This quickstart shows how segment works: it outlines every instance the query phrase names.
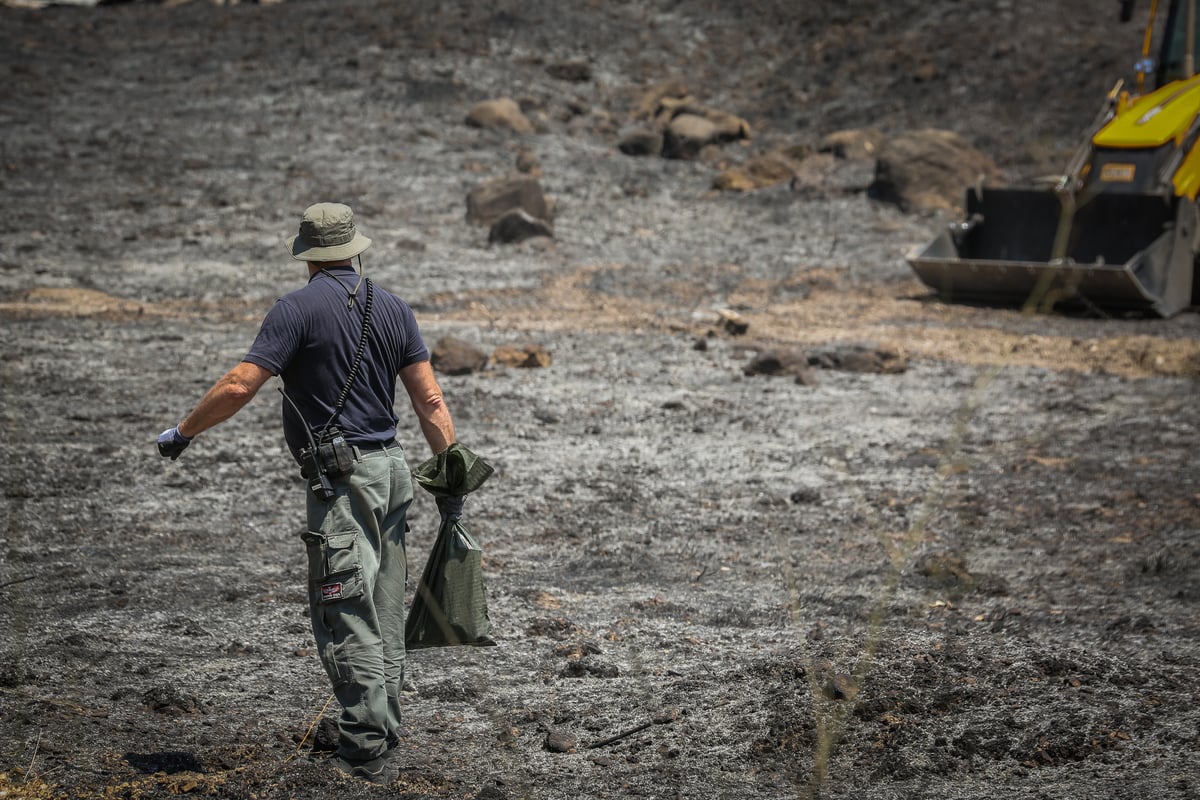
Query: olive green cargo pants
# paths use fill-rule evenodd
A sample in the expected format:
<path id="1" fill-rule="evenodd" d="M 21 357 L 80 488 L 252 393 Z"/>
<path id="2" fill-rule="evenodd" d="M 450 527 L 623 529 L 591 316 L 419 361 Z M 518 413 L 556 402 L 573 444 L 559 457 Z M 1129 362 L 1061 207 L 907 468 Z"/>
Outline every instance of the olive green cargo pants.
<path id="1" fill-rule="evenodd" d="M 400 721 L 399 696 L 404 676 L 405 654 L 405 623 L 404 596 L 407 571 L 405 548 L 406 515 L 413 498 L 412 478 L 399 445 L 362 453 L 353 474 L 333 481 L 338 496 L 326 503 L 307 492 L 308 531 L 302 534 L 308 553 L 309 595 L 312 628 L 321 659 L 342 709 L 338 755 L 355 762 L 381 756 L 396 739 Z"/>

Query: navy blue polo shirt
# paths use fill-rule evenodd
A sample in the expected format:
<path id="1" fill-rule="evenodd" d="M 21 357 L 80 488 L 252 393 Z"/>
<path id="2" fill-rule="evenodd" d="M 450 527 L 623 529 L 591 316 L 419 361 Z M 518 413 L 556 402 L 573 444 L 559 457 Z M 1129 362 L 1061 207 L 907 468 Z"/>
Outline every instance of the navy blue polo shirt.
<path id="1" fill-rule="evenodd" d="M 366 287 L 352 267 L 330 267 L 313 275 L 306 286 L 279 299 L 268 313 L 245 360 L 258 365 L 283 378 L 286 392 L 303 416 L 303 423 L 289 402 L 281 398 L 285 440 L 294 455 L 308 443 L 304 423 L 316 436 L 333 417 L 337 400 L 352 365 L 361 334 L 366 296 Z M 340 415 L 334 421 L 353 445 L 392 441 L 398 419 L 393 409 L 398 372 L 406 366 L 430 359 L 411 308 L 400 298 L 373 284 L 370 332 L 359 370 Z M 350 296 L 356 299 L 348 308 Z"/>

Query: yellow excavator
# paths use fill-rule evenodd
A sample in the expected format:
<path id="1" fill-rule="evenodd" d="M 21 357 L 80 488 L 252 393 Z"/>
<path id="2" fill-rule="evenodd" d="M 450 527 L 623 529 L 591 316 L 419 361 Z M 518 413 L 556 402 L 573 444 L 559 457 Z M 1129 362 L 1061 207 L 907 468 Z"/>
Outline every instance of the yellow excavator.
<path id="1" fill-rule="evenodd" d="M 1159 2 L 1152 0 L 1134 91 L 1125 90 L 1121 81 L 1114 86 L 1064 173 L 1045 186 L 967 189 L 965 219 L 952 225 L 908 261 L 921 280 L 944 300 L 988 304 L 1021 305 L 1034 310 L 1075 309 L 1099 313 L 1141 312 L 1169 317 L 1200 302 L 1200 216 L 1196 200 L 1200 185 L 1200 76 L 1195 74 L 1194 55 L 1198 37 L 1197 0 L 1170 0 L 1156 61 L 1149 58 Z M 1130 20 L 1133 0 L 1121 0 L 1121 19 Z"/>

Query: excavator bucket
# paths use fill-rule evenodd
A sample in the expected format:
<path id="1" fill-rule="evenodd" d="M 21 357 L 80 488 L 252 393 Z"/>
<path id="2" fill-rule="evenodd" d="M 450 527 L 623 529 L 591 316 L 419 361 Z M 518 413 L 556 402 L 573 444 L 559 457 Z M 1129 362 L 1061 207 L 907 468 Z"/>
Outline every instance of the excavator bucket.
<path id="1" fill-rule="evenodd" d="M 1079 198 L 1078 205 L 1064 214 L 1061 198 L 1051 190 L 1014 188 L 967 190 L 967 222 L 951 226 L 909 261 L 919 278 L 944 300 L 973 303 L 1032 306 L 1045 310 L 1056 307 L 1108 312 L 1141 311 L 1168 317 L 1187 307 L 1192 300 L 1197 207 L 1190 200 L 1153 194 L 1103 193 Z"/>

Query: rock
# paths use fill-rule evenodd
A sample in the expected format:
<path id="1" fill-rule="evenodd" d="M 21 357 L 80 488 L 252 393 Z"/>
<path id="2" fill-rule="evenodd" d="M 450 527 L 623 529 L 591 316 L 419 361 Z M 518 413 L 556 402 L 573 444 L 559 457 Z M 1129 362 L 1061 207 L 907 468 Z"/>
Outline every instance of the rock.
<path id="1" fill-rule="evenodd" d="M 447 336 L 438 340 L 431 353 L 431 366 L 438 372 L 448 375 L 460 375 L 478 372 L 484 369 L 487 363 L 487 355 L 470 343 L 458 338 Z"/>
<path id="2" fill-rule="evenodd" d="M 874 162 L 885 140 L 885 136 L 881 131 L 871 128 L 862 128 L 858 129 L 847 129 L 833 132 L 822 138 L 817 147 L 818 152 L 831 154 L 840 159 L 865 160 Z"/>
<path id="3" fill-rule="evenodd" d="M 682 712 L 680 708 L 673 706 L 662 708 L 651 720 L 656 724 L 666 724 L 674 722 L 680 719 Z"/>
<path id="4" fill-rule="evenodd" d="M 541 175 L 541 167 L 540 162 L 535 153 L 531 150 L 527 148 L 522 148 L 519 152 L 515 162 L 515 166 L 518 172 L 536 177 Z"/>
<path id="5" fill-rule="evenodd" d="M 791 183 L 792 191 L 804 194 L 827 194 L 837 192 L 867 192 L 875 180 L 875 161 L 867 161 L 863 158 L 839 158 L 828 152 L 819 152 L 799 163 Z"/>
<path id="6" fill-rule="evenodd" d="M 769 349 L 756 354 L 743 369 L 743 374 L 750 376 L 763 375 L 768 376 L 793 377 L 796 384 L 807 386 L 818 385 L 810 365 L 810 359 L 804 351 L 798 350 Z"/>
<path id="7" fill-rule="evenodd" d="M 850 372 L 884 374 L 895 374 L 904 372 L 907 368 L 906 356 L 896 348 L 857 344 L 838 344 L 810 353 L 808 360 L 809 365 L 823 368 Z"/>
<path id="8" fill-rule="evenodd" d="M 750 159 L 742 165 L 725 170 L 717 175 L 713 183 L 713 188 L 724 191 L 752 191 L 785 182 L 793 177 L 798 165 L 780 153 L 772 153 Z"/>
<path id="9" fill-rule="evenodd" d="M 689 94 L 687 86 L 681 81 L 677 79 L 668 79 L 652 87 L 642 94 L 634 110 L 634 117 L 640 119 L 653 119 L 662 106 L 665 100 L 674 100 L 686 98 Z"/>
<path id="10" fill-rule="evenodd" d="M 575 737 L 567 733 L 559 731 L 552 730 L 547 733 L 545 741 L 545 746 L 548 751 L 558 753 L 572 753 L 576 751 L 577 741 Z"/>
<path id="11" fill-rule="evenodd" d="M 662 154 L 669 158 L 693 160 L 704 146 L 715 140 L 717 133 L 717 126 L 706 118 L 692 114 L 683 114 L 672 119 L 664 133 Z"/>
<path id="12" fill-rule="evenodd" d="M 823 689 L 825 695 L 832 700 L 853 700 L 859 691 L 858 684 L 850 674 L 838 672 L 828 676 Z"/>
<path id="13" fill-rule="evenodd" d="M 618 138 L 618 148 L 623 154 L 633 156 L 654 156 L 661 155 L 663 148 L 663 132 L 643 126 L 634 126 L 623 130 Z"/>
<path id="14" fill-rule="evenodd" d="M 803 487 L 792 492 L 789 496 L 790 501 L 794 504 L 801 505 L 818 503 L 821 499 L 821 495 L 818 490 L 810 487 Z"/>
<path id="15" fill-rule="evenodd" d="M 689 102 L 684 101 L 677 104 L 669 104 L 659 115 L 660 122 L 666 121 L 664 133 L 663 155 L 669 158 L 694 159 L 704 147 L 749 138 L 750 126 L 746 121 L 734 115 Z"/>
<path id="16" fill-rule="evenodd" d="M 806 142 L 798 142 L 784 145 L 777 148 L 776 152 L 793 162 L 799 163 L 810 156 L 815 152 L 813 145 Z"/>
<path id="17" fill-rule="evenodd" d="M 827 194 L 833 192 L 858 192 L 867 191 L 875 180 L 877 155 L 884 140 L 883 134 L 874 128 L 840 130 L 825 136 L 818 145 L 815 153 L 801 160 L 790 185 L 793 191 L 805 193 Z"/>
<path id="18" fill-rule="evenodd" d="M 580 678 L 589 676 L 608 679 L 619 677 L 619 670 L 617 666 L 602 660 L 590 657 L 585 657 L 580 659 L 568 661 L 564 668 L 559 673 L 560 677 L 569 678 Z"/>
<path id="19" fill-rule="evenodd" d="M 493 223 L 489 231 L 488 242 L 494 244 L 511 244 L 535 237 L 553 237 L 553 229 L 551 225 L 543 220 L 534 217 L 524 210 L 518 208 L 509 211 Z"/>
<path id="20" fill-rule="evenodd" d="M 552 363 L 552 356 L 543 346 L 534 344 L 521 348 L 510 346 L 501 346 L 494 351 L 491 358 L 492 363 L 508 367 L 523 368 L 538 368 L 549 367 Z"/>
<path id="21" fill-rule="evenodd" d="M 203 713 L 200 703 L 195 696 L 181 691 L 177 686 L 169 684 L 162 684 L 146 691 L 142 697 L 142 704 L 152 712 L 172 716 Z"/>
<path id="22" fill-rule="evenodd" d="M 647 155 L 660 153 L 668 158 L 695 159 L 707 147 L 750 137 L 750 126 L 747 121 L 731 113 L 705 106 L 687 93 L 686 86 L 678 81 L 667 81 L 656 86 L 644 94 L 636 106 L 633 116 L 635 123 L 623 130 L 618 145 L 621 152 L 630 155 Z"/>
<path id="23" fill-rule="evenodd" d="M 580 60 L 573 60 L 550 64 L 545 67 L 547 74 L 556 79 L 572 82 L 585 82 L 592 79 L 592 68 L 588 62 Z"/>
<path id="24" fill-rule="evenodd" d="M 875 162 L 864 159 L 851 159 L 829 158 L 830 154 L 818 154 L 802 163 L 791 183 L 792 191 L 803 192 L 818 191 L 825 194 L 865 192 L 869 190 L 875 178 Z"/>
<path id="25" fill-rule="evenodd" d="M 955 588 L 972 589 L 978 581 L 968 569 L 965 560 L 959 555 L 947 553 L 927 553 L 918 558 L 914 565 L 915 571 L 927 580 L 930 585 L 941 588 Z"/>
<path id="26" fill-rule="evenodd" d="M 751 129 L 749 123 L 740 117 L 731 113 L 706 107 L 701 107 L 704 118 L 710 121 L 715 126 L 717 134 L 715 142 L 720 143 L 747 139 L 751 138 Z"/>
<path id="27" fill-rule="evenodd" d="M 954 132 L 934 129 L 925 129 L 902 134 L 887 141 L 882 147 L 876 165 L 876 174 L 869 191 L 873 198 L 898 205 L 903 211 L 931 210 L 962 211 L 966 187 L 999 177 L 999 173 L 993 160 Z"/>
<path id="28" fill-rule="evenodd" d="M 795 375 L 807 369 L 809 365 L 808 355 L 803 351 L 797 350 L 769 349 L 756 354 L 742 371 L 748 376 L 761 375 L 775 376 L 780 375 Z"/>
<path id="29" fill-rule="evenodd" d="M 330 716 L 322 717 L 312 734 L 311 741 L 311 749 L 315 752 L 335 752 L 338 747 L 340 735 L 337 718 Z"/>
<path id="30" fill-rule="evenodd" d="M 815 371 L 808 369 L 801 369 L 793 376 L 795 384 L 805 386 L 815 386 L 819 385 L 819 381 L 816 376 Z"/>
<path id="31" fill-rule="evenodd" d="M 722 329 L 731 335 L 736 336 L 744 335 L 748 330 L 749 326 L 749 322 L 732 310 L 723 309 L 718 311 L 718 315 Z"/>
<path id="32" fill-rule="evenodd" d="M 472 127 L 492 129 L 506 129 L 522 134 L 533 133 L 534 126 L 522 111 L 518 103 L 511 98 L 504 97 L 496 99 L 481 101 L 471 108 L 466 117 L 465 122 Z"/>
<path id="33" fill-rule="evenodd" d="M 552 214 L 537 177 L 525 174 L 515 174 L 486 181 L 471 189 L 467 197 L 467 219 L 473 223 L 490 226 L 511 210 L 521 209 L 535 219 L 548 221 L 552 219 Z"/>

